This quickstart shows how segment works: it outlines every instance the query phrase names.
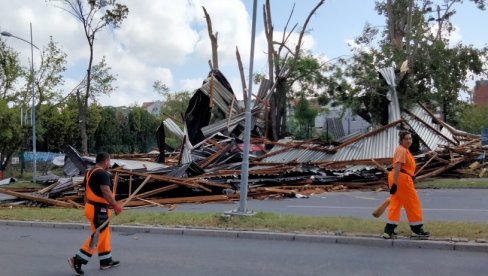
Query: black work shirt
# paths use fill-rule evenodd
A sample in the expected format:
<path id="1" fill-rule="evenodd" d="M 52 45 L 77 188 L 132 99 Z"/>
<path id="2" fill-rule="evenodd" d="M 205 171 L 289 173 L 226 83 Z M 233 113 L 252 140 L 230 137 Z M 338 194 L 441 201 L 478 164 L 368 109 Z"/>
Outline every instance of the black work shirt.
<path id="1" fill-rule="evenodd" d="M 112 191 L 112 185 L 111 174 L 106 171 L 102 169 L 96 169 L 92 174 L 89 180 L 88 184 L 90 188 L 93 192 L 96 195 L 103 198 L 103 194 L 101 189 L 100 186 L 105 185 L 109 186 L 109 187 Z"/>

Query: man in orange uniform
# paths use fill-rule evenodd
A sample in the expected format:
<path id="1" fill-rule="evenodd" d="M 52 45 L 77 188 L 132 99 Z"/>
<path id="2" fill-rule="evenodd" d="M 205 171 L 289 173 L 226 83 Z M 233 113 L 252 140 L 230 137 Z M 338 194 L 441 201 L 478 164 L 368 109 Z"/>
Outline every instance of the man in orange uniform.
<path id="1" fill-rule="evenodd" d="M 423 217 L 421 204 L 418 197 L 417 192 L 414 186 L 413 177 L 415 173 L 416 166 L 415 161 L 409 149 L 412 143 L 412 137 L 410 133 L 406 131 L 401 131 L 399 135 L 400 144 L 395 150 L 393 158 L 393 169 L 388 176 L 388 181 L 390 189 L 390 201 L 389 210 L 387 216 L 387 223 L 385 227 L 383 237 L 386 239 L 392 239 L 396 234 L 394 231 L 400 221 L 401 210 L 402 206 L 405 209 L 410 226 L 413 233 L 410 237 L 415 238 L 428 238 L 430 233 L 423 230 Z"/>
<path id="2" fill-rule="evenodd" d="M 96 166 L 92 169 L 85 173 L 85 215 L 89 221 L 92 233 L 110 217 L 111 213 L 108 207 L 112 206 L 116 215 L 120 214 L 122 210 L 121 206 L 115 201 L 115 196 L 112 191 L 112 186 L 111 175 L 107 170 L 110 166 L 110 158 L 109 154 L 104 152 L 98 154 L 96 158 Z M 100 232 L 98 243 L 96 248 L 90 250 L 89 246 L 91 237 L 87 238 L 82 246 L 75 256 L 68 259 L 68 262 L 77 275 L 83 275 L 84 273 L 81 266 L 87 264 L 93 254 L 98 251 L 100 266 L 102 270 L 117 266 L 121 263 L 112 259 L 110 240 L 110 231 L 108 223 Z"/>

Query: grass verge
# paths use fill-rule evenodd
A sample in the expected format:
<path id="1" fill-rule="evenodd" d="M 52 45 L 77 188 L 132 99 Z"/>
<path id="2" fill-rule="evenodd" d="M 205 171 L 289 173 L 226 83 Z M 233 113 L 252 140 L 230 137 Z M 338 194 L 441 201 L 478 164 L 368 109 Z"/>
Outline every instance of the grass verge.
<path id="1" fill-rule="evenodd" d="M 113 224 L 162 226 L 169 227 L 190 227 L 241 230 L 252 230 L 297 233 L 320 234 L 344 234 L 367 235 L 379 235 L 383 232 L 384 221 L 379 219 L 365 219 L 341 217 L 321 217 L 303 216 L 269 213 L 262 212 L 250 217 L 223 217 L 221 213 L 150 212 L 126 210 L 123 214 L 113 219 Z M 86 222 L 82 210 L 59 208 L 55 208 L 1 207 L 0 212 L 0 219 L 16 220 L 58 222 Z M 488 239 L 488 224 L 482 223 L 458 222 L 448 222 L 428 221 L 425 228 L 432 233 L 432 238 L 439 239 L 465 238 L 471 240 Z M 402 236 L 410 236 L 410 229 L 406 222 L 402 222 L 396 230 Z"/>
<path id="2" fill-rule="evenodd" d="M 415 182 L 416 188 L 433 188 L 437 189 L 470 188 L 488 188 L 488 178 L 461 178 L 457 179 L 453 178 L 432 178 L 434 179 L 429 179 L 421 181 Z"/>

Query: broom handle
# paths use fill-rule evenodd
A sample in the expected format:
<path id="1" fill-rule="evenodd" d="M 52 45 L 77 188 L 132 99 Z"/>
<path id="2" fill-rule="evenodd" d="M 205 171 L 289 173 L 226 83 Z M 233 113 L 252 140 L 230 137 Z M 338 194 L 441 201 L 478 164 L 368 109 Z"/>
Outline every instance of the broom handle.
<path id="1" fill-rule="evenodd" d="M 122 203 L 121 208 L 122 209 L 127 203 L 131 201 L 133 197 L 137 194 L 146 183 L 150 180 L 151 176 L 150 175 L 145 178 L 145 179 L 133 193 Z M 113 216 L 111 216 L 94 231 L 96 232 L 98 231 L 107 225 L 110 221 Z"/>

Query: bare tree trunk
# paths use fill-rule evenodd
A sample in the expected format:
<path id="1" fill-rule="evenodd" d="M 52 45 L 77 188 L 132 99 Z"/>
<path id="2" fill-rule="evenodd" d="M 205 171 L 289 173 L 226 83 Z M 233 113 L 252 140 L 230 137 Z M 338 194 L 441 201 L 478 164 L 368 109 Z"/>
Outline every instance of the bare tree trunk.
<path id="1" fill-rule="evenodd" d="M 267 133 L 272 136 L 267 138 L 274 141 L 281 139 L 287 135 L 287 121 L 286 117 L 287 111 L 287 94 L 289 90 L 286 78 L 279 78 L 275 81 L 277 83 L 275 92 L 271 99 L 271 105 L 269 115 L 271 122 L 271 133 Z"/>
<path id="2" fill-rule="evenodd" d="M 83 155 L 87 155 L 88 150 L 87 149 L 87 140 L 88 140 L 86 132 L 86 119 L 87 121 L 86 111 L 84 107 L 84 101 L 81 94 L 79 88 L 76 92 L 77 103 L 78 107 L 78 122 L 80 131 L 81 143 L 82 148 L 81 149 L 81 154 Z"/>
<path id="3" fill-rule="evenodd" d="M 270 1 L 266 0 L 266 5 L 263 12 L 264 22 L 264 27 L 268 45 L 268 63 L 270 80 L 276 84 L 276 89 L 271 98 L 269 117 L 271 126 L 265 128 L 272 131 L 267 133 L 270 140 L 277 140 L 287 136 L 287 95 L 290 89 L 290 84 L 289 75 L 293 70 L 293 66 L 300 57 L 301 51 L 302 41 L 307 29 L 308 24 L 313 16 L 320 6 L 324 4 L 325 0 L 319 0 L 315 7 L 311 10 L 304 22 L 303 26 L 299 34 L 297 44 L 294 50 L 286 46 L 286 42 L 294 31 L 297 25 L 296 25 L 286 34 L 288 25 L 290 21 L 294 8 L 291 13 L 285 26 L 281 42 L 277 43 L 273 41 L 273 28 L 270 9 Z M 283 75 L 280 74 L 284 67 L 284 62 L 280 62 L 282 57 L 282 52 L 285 48 L 292 57 L 292 59 L 288 64 L 287 73 Z M 274 50 L 274 44 L 279 44 L 278 50 Z"/>
<path id="4" fill-rule="evenodd" d="M 245 106 L 245 110 L 247 107 L 247 89 L 244 72 L 243 66 L 240 54 L 237 46 L 236 49 L 236 57 L 238 62 L 238 66 L 240 74 L 241 81 L 243 94 L 243 98 Z"/>
<path id="5" fill-rule="evenodd" d="M 274 68 L 274 58 L 273 35 L 273 30 L 271 14 L 269 0 L 267 0 L 265 6 L 263 7 L 263 11 L 264 29 L 268 44 L 268 73 L 269 77 L 267 78 L 271 81 L 270 86 L 272 87 L 274 83 L 274 74 L 273 76 Z"/>
<path id="6" fill-rule="evenodd" d="M 213 70 L 217 70 L 219 69 L 218 58 L 218 51 L 217 53 L 218 45 L 217 41 L 218 37 L 218 33 L 213 34 L 211 19 L 205 8 L 205 7 L 202 6 L 205 16 L 207 24 L 208 32 L 211 41 L 212 53 L 212 68 Z"/>

